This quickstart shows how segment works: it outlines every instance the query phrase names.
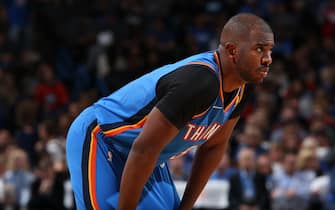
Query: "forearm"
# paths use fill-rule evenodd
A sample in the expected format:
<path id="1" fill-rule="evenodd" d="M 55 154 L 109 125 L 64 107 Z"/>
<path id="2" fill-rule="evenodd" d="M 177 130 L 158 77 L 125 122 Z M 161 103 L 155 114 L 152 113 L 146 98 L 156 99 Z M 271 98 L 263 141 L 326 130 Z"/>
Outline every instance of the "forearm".
<path id="1" fill-rule="evenodd" d="M 147 120 L 140 135 L 135 139 L 130 152 L 122 175 L 118 205 L 118 210 L 129 210 L 136 209 L 137 204 L 140 199 L 144 186 L 154 169 L 159 155 L 162 150 L 174 136 L 178 133 L 178 129 L 166 119 L 162 113 L 156 108 L 154 108 L 147 117 Z"/>
<path id="2" fill-rule="evenodd" d="M 153 155 L 148 152 L 140 152 L 135 149 L 130 152 L 129 156 L 124 169 L 121 181 L 119 202 L 118 203 L 118 210 L 125 210 L 136 209 L 137 204 L 140 199 L 144 186 L 147 180 L 150 176 L 155 166 L 156 159 Z"/>
<path id="3" fill-rule="evenodd" d="M 209 149 L 205 149 L 200 147 L 197 152 L 193 164 L 191 174 L 188 181 L 180 206 L 180 210 L 190 210 L 206 184 L 209 178 L 221 160 L 225 150 L 225 145 L 220 147 L 214 147 Z"/>
<path id="4" fill-rule="evenodd" d="M 230 138 L 233 129 L 238 121 L 239 117 L 234 117 L 236 118 L 230 119 L 226 122 L 222 129 L 215 133 L 214 136 L 201 146 L 199 148 L 196 154 L 193 164 L 190 178 L 189 179 L 180 206 L 180 210 L 191 210 L 196 200 L 206 184 L 210 176 L 216 168 L 222 158 L 224 154 Z"/>

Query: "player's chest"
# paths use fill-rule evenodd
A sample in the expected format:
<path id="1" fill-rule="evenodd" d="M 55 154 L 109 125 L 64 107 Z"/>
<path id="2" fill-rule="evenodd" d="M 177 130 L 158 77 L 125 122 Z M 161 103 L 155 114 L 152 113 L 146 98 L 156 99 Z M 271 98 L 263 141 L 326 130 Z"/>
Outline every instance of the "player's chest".
<path id="1" fill-rule="evenodd" d="M 188 122 L 181 132 L 183 137 L 183 140 L 191 141 L 208 140 L 215 132 L 219 130 L 228 119 L 234 109 L 234 106 L 228 107 L 224 107 L 221 102 L 216 102 L 218 103 L 213 103 L 213 104 L 206 113 L 199 117 L 191 120 L 192 121 Z"/>

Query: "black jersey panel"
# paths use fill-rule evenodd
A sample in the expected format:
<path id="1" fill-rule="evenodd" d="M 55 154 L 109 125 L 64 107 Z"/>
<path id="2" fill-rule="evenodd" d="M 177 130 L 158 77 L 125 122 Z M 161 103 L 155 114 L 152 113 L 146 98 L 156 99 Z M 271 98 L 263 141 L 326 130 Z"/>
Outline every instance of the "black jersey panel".
<path id="1" fill-rule="evenodd" d="M 158 82 L 156 89 L 156 94 L 158 101 L 156 107 L 178 128 L 182 127 L 195 115 L 203 112 L 208 109 L 219 94 L 219 80 L 215 72 L 207 66 L 195 64 L 183 66 L 176 70 L 162 77 Z"/>

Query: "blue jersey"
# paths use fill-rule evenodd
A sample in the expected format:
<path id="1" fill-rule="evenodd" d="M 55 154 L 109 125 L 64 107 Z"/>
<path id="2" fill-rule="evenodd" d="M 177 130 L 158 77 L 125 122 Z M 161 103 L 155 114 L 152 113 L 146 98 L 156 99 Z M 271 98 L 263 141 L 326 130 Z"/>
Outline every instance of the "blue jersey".
<path id="1" fill-rule="evenodd" d="M 219 57 L 216 51 L 210 51 L 189 57 L 173 64 L 166 65 L 155 70 L 133 81 L 110 95 L 106 97 L 102 98 L 93 105 L 98 124 L 103 132 L 106 144 L 111 144 L 122 153 L 128 154 L 132 144 L 141 131 L 147 116 L 157 102 L 156 91 L 157 84 L 160 78 L 169 73 L 185 65 L 196 64 L 205 65 L 215 72 L 220 82 L 220 90 L 211 106 L 204 112 L 196 115 L 188 122 L 162 151 L 157 162 L 159 164 L 178 154 L 182 153 L 191 147 L 202 144 L 210 139 L 211 136 L 224 124 L 243 96 L 244 86 L 240 87 L 233 99 L 225 108 L 224 103 L 223 86 L 220 74 L 220 64 Z"/>

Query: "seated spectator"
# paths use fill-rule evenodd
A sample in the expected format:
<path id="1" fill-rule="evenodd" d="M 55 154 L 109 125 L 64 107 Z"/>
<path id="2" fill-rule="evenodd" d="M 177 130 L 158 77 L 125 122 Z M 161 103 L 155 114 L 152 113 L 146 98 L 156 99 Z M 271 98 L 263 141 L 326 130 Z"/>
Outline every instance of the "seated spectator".
<path id="1" fill-rule="evenodd" d="M 324 203 L 324 210 L 331 210 L 335 209 L 335 150 L 333 150 L 332 153 L 332 157 L 330 161 L 331 161 L 331 167 L 332 167 L 329 173 L 329 177 L 330 181 L 329 186 L 329 191 L 327 195 L 326 200 Z"/>
<path id="2" fill-rule="evenodd" d="M 289 153 L 297 153 L 301 144 L 302 140 L 299 133 L 300 133 L 301 129 L 300 128 L 299 129 L 300 125 L 297 121 L 291 121 L 293 122 L 288 122 L 283 126 L 281 136 L 276 142 L 278 142 L 282 147 L 284 152 Z"/>
<path id="3" fill-rule="evenodd" d="M 300 150 L 308 150 L 313 152 L 317 152 L 318 147 L 318 143 L 316 138 L 312 136 L 307 136 L 303 139 Z"/>
<path id="4" fill-rule="evenodd" d="M 297 161 L 297 169 L 300 177 L 304 179 L 306 182 L 310 182 L 316 177 L 320 174 L 321 174 L 319 162 L 317 155 L 315 151 L 305 149 L 301 149 L 298 154 Z"/>
<path id="5" fill-rule="evenodd" d="M 317 156 L 316 151 L 317 150 L 308 149 L 307 150 L 305 146 L 305 149 L 300 149 L 298 156 L 297 163 L 298 174 L 301 184 L 298 190 L 300 195 L 305 199 L 308 206 L 307 208 L 312 210 L 313 209 L 321 209 L 322 205 L 321 200 L 317 193 L 311 191 L 311 185 L 316 178 L 323 173 L 321 172 L 320 167 L 320 162 Z"/>
<path id="6" fill-rule="evenodd" d="M 0 154 L 4 154 L 6 151 L 9 145 L 13 143 L 12 136 L 8 130 L 6 129 L 0 129 Z"/>
<path id="7" fill-rule="evenodd" d="M 234 210 L 268 210 L 269 206 L 270 198 L 269 193 L 266 187 L 266 181 L 265 176 L 261 175 L 256 171 L 255 158 L 255 153 L 252 149 L 248 148 L 244 148 L 239 151 L 238 157 L 238 172 L 230 178 L 229 182 L 231 186 L 229 192 L 229 209 Z"/>
<path id="8" fill-rule="evenodd" d="M 63 138 L 59 138 L 57 134 L 58 128 L 56 123 L 50 120 L 45 120 L 39 124 L 38 132 L 39 140 L 37 144 L 36 145 L 35 152 L 39 154 L 41 154 L 45 152 L 48 153 L 53 161 L 57 161 L 64 160 L 65 158 L 65 139 Z"/>
<path id="9" fill-rule="evenodd" d="M 64 163 L 58 161 L 54 162 L 49 158 L 44 158 L 40 163 L 35 173 L 36 177 L 31 187 L 33 195 L 29 201 L 28 206 L 28 210 L 42 209 L 55 210 L 65 210 L 64 201 L 65 192 L 64 185 L 68 177 L 66 172 Z"/>
<path id="10" fill-rule="evenodd" d="M 36 156 L 34 148 L 37 141 L 37 134 L 36 125 L 38 121 L 38 109 L 37 105 L 35 101 L 27 98 L 28 99 L 24 99 L 17 103 L 15 117 L 15 121 L 17 128 L 15 134 L 16 143 L 19 148 L 24 150 L 28 154 L 31 166 L 34 166 L 36 163 Z"/>
<path id="11" fill-rule="evenodd" d="M 286 153 L 284 158 L 283 165 L 283 171 L 275 171 L 273 175 L 272 192 L 272 210 L 298 210 L 296 209 L 302 210 L 306 209 L 306 203 L 302 196 L 299 193 L 299 189 L 302 184 L 297 173 L 297 167 L 296 169 L 297 161 L 297 155 L 293 153 Z"/>
<path id="12" fill-rule="evenodd" d="M 282 170 L 282 164 L 284 156 L 284 152 L 282 144 L 275 142 L 271 142 L 270 147 L 269 145 L 269 150 L 268 155 L 269 153 L 269 158 L 272 164 L 272 171 L 274 172 L 278 172 Z"/>
<path id="13" fill-rule="evenodd" d="M 28 158 L 27 154 L 23 150 L 13 147 L 9 153 L 7 165 L 7 169 L 4 175 L 4 180 L 6 199 L 5 206 L 8 208 L 22 208 L 26 206 L 30 197 L 30 188 L 33 181 L 34 177 L 30 170 Z"/>
<path id="14" fill-rule="evenodd" d="M 246 124 L 243 131 L 238 137 L 239 143 L 239 147 L 237 150 L 237 154 L 239 153 L 239 149 L 240 150 L 243 148 L 250 148 L 254 150 L 256 155 L 257 156 L 261 154 L 266 152 L 267 149 L 266 148 L 263 144 L 264 143 L 264 139 L 263 134 L 261 128 L 258 127 L 253 124 Z"/>
<path id="15" fill-rule="evenodd" d="M 68 102 L 68 93 L 64 84 L 58 80 L 54 72 L 53 67 L 46 63 L 40 63 L 38 70 L 40 81 L 37 85 L 35 91 L 35 98 L 41 109 L 44 113 L 55 114 L 54 112 L 62 109 Z"/>
<path id="16" fill-rule="evenodd" d="M 6 169 L 5 164 L 6 166 L 6 160 L 5 156 L 1 153 L 0 154 L 0 209 L 4 209 L 5 197 L 5 189 L 4 178 L 4 174 Z"/>
<path id="17" fill-rule="evenodd" d="M 272 165 L 271 160 L 268 155 L 269 154 L 265 153 L 263 154 L 258 156 L 256 162 L 256 169 L 258 173 L 263 175 L 267 177 L 271 176 L 272 174 Z"/>
<path id="18" fill-rule="evenodd" d="M 309 210 L 320 209 L 324 209 L 325 205 L 323 204 L 326 203 L 328 194 L 329 193 L 330 177 L 328 174 L 326 174 L 315 178 L 310 184 L 309 193 L 310 191 L 310 197 L 308 201 L 308 208 Z"/>

